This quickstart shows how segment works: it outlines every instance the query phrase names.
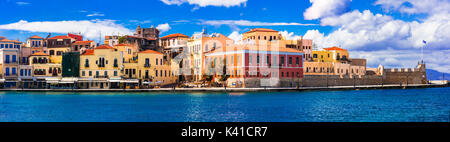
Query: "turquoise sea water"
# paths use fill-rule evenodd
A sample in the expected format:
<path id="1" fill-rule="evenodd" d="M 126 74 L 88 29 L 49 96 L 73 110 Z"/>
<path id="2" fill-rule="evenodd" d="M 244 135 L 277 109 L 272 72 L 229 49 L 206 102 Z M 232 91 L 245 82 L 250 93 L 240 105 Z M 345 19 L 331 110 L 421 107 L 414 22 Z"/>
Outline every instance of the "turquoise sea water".
<path id="1" fill-rule="evenodd" d="M 47 92 L 0 92 L 0 122 L 131 122 L 348 122 L 449 122 L 450 116 L 450 88 L 428 88 L 426 89 L 409 89 L 405 90 L 399 89 L 377 90 L 335 91 L 278 92 L 238 93 L 77 93 L 67 92 L 63 93 Z"/>

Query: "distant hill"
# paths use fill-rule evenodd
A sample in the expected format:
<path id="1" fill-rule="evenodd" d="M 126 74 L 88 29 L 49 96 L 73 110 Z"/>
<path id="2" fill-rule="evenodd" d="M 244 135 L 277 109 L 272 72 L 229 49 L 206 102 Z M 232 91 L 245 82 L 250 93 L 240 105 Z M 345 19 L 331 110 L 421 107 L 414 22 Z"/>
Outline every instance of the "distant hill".
<path id="1" fill-rule="evenodd" d="M 442 80 L 443 73 L 435 70 L 429 69 L 426 70 L 427 74 L 428 80 Z M 446 80 L 450 80 L 450 74 L 448 73 L 444 73 L 444 76 Z"/>

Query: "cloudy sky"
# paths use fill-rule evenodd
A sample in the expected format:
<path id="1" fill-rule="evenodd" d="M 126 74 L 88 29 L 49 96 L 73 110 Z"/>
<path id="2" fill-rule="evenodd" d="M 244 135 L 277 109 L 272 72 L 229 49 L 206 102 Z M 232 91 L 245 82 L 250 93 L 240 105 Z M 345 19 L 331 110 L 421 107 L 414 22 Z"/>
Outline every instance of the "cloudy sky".
<path id="1" fill-rule="evenodd" d="M 312 39 L 319 48 L 338 46 L 349 50 L 353 58 L 368 58 L 368 67 L 375 67 L 382 64 L 388 67 L 414 67 L 421 58 L 421 48 L 425 46 L 423 40 L 428 41 L 424 50 L 424 58 L 429 68 L 444 72 L 450 73 L 450 5 L 450 0 L 308 0 L 127 0 L 85 0 L 71 1 L 49 0 L 1 0 L 0 7 L 4 12 L 0 18 L 0 36 L 23 41 L 28 37 L 35 35 L 45 36 L 49 33 L 55 34 L 64 34 L 68 32 L 80 32 L 90 40 L 102 40 L 98 37 L 108 34 L 131 34 L 137 25 L 145 27 L 155 26 L 162 31 L 162 36 L 173 33 L 181 33 L 189 35 L 199 31 L 204 27 L 210 32 L 217 32 L 228 35 L 232 38 L 240 38 L 242 33 L 252 28 L 261 27 L 279 30 L 283 35 L 293 39 L 301 36 Z"/>

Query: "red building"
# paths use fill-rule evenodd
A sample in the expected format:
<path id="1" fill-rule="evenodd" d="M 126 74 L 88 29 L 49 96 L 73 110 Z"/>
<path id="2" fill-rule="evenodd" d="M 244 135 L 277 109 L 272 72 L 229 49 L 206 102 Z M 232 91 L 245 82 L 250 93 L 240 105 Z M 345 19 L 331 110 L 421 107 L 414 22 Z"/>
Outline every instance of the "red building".
<path id="1" fill-rule="evenodd" d="M 275 48 L 267 47 L 269 48 L 264 48 L 254 45 L 246 44 L 244 45 L 236 45 L 226 49 L 220 48 L 205 54 L 206 64 L 205 75 L 213 75 L 213 80 L 219 82 L 224 78 L 223 70 L 226 70 L 225 75 L 229 76 L 226 82 L 227 86 L 234 87 L 293 87 L 300 86 L 303 75 L 303 52 L 298 50 L 283 47 Z"/>

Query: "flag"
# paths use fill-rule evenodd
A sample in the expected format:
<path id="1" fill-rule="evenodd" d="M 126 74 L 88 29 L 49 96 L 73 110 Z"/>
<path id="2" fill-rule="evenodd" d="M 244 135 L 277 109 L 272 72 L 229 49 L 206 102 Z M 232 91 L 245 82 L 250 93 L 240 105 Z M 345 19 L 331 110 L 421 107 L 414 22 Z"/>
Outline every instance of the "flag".
<path id="1" fill-rule="evenodd" d="M 425 45 L 427 43 L 424 39 L 423 42 Z"/>

